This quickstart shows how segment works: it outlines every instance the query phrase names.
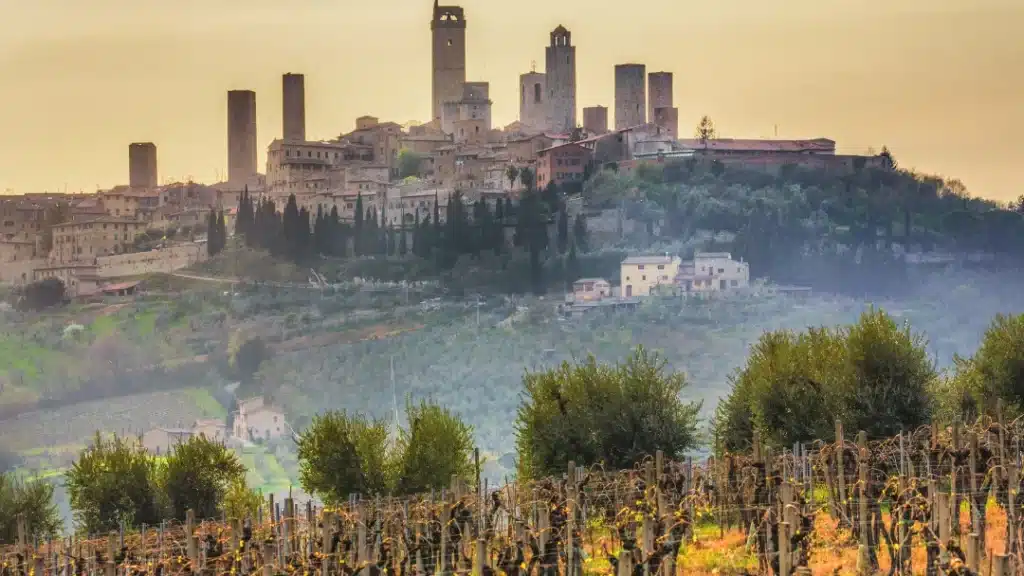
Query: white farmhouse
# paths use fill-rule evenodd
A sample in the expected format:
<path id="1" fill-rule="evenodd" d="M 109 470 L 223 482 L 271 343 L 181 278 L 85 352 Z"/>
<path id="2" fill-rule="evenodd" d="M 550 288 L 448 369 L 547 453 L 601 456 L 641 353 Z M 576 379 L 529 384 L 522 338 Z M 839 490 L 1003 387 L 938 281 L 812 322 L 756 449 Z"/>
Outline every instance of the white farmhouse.
<path id="1" fill-rule="evenodd" d="M 675 280 L 684 292 L 721 292 L 745 288 L 749 287 L 750 281 L 749 266 L 747 262 L 733 260 L 730 253 L 722 252 L 709 252 L 703 253 L 699 252 L 694 254 L 694 260 L 686 262 L 681 266 Z"/>
<path id="2" fill-rule="evenodd" d="M 265 403 L 263 396 L 239 402 L 239 408 L 234 415 L 232 434 L 233 439 L 244 441 L 267 440 L 283 437 L 289 430 L 284 418 L 284 412 L 275 406 Z"/>

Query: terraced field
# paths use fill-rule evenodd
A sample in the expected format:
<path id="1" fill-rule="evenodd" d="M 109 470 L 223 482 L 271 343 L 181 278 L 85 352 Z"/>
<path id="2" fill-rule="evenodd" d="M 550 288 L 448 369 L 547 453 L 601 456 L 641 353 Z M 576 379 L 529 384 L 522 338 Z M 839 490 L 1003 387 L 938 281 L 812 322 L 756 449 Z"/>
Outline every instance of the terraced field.
<path id="1" fill-rule="evenodd" d="M 31 458 L 34 453 L 41 465 L 52 455 L 59 461 L 63 453 L 70 452 L 73 456 L 97 431 L 124 434 L 138 434 L 157 426 L 189 426 L 197 419 L 223 417 L 225 411 L 209 392 L 201 389 L 183 389 L 175 391 L 147 393 L 82 403 L 50 411 L 32 411 L 0 422 L 0 444 Z"/>

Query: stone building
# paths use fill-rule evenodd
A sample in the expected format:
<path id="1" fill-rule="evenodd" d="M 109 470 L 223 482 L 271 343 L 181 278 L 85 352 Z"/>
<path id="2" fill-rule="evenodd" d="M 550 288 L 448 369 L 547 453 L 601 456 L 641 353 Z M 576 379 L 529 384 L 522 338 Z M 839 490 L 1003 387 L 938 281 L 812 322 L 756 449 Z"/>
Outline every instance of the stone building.
<path id="1" fill-rule="evenodd" d="M 431 22 L 432 38 L 432 119 L 440 123 L 445 102 L 456 102 L 462 97 L 463 85 L 466 80 L 466 22 L 463 8 L 458 6 L 441 6 L 435 0 Z"/>
<path id="2" fill-rule="evenodd" d="M 615 66 L 615 128 L 620 130 L 646 123 L 646 110 L 645 89 L 646 73 L 644 64 L 621 64 Z"/>
<path id="3" fill-rule="evenodd" d="M 256 113 L 256 92 L 245 90 L 234 90 L 228 92 L 228 182 L 246 183 L 257 173 L 257 136 Z"/>
<path id="4" fill-rule="evenodd" d="M 576 75 L 575 48 L 571 42 L 571 33 L 561 25 L 550 33 L 550 44 L 546 49 L 546 81 L 548 96 L 549 122 L 548 128 L 555 133 L 568 133 L 577 126 L 576 99 Z"/>
<path id="5" fill-rule="evenodd" d="M 304 75 L 288 73 L 283 75 L 282 80 L 283 110 L 283 127 L 282 138 L 287 141 L 306 141 L 305 118 L 304 85 Z"/>
<path id="6" fill-rule="evenodd" d="M 584 131 L 589 135 L 594 136 L 604 134 L 608 132 L 608 108 L 604 106 L 594 106 L 592 107 L 587 107 L 583 109 L 583 125 Z"/>
<path id="7" fill-rule="evenodd" d="M 136 235 L 144 231 L 146 222 L 129 218 L 104 217 L 80 222 L 75 220 L 52 226 L 53 245 L 50 254 L 50 260 L 60 263 L 76 261 L 94 261 L 96 257 L 129 252 Z"/>
<path id="8" fill-rule="evenodd" d="M 156 144 L 148 143 L 133 143 L 129 145 L 129 187 L 136 189 L 150 189 L 158 187 L 157 156 Z"/>
<path id="9" fill-rule="evenodd" d="M 442 107 L 441 130 L 447 134 L 455 134 L 458 140 L 457 124 L 461 122 L 471 122 L 475 132 L 483 138 L 491 129 L 491 112 L 492 102 L 489 98 L 489 82 L 465 82 L 458 100 L 445 102 Z M 465 138 L 465 126 L 463 126 L 463 138 Z"/>
<path id="10" fill-rule="evenodd" d="M 519 119 L 524 129 L 533 132 L 542 132 L 547 128 L 548 104 L 546 75 L 533 71 L 528 73 L 520 75 L 520 105 Z"/>
<path id="11" fill-rule="evenodd" d="M 649 121 L 663 128 L 671 138 L 678 138 L 678 109 L 674 107 L 673 88 L 673 76 L 671 72 L 653 72 L 648 75 Z"/>

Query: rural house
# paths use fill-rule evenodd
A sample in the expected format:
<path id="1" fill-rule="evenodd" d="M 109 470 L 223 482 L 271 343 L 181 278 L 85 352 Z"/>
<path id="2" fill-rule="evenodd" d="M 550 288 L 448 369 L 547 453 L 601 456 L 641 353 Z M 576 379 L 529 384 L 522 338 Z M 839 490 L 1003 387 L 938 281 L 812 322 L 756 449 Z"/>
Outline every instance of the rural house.
<path id="1" fill-rule="evenodd" d="M 142 436 L 141 444 L 150 454 L 163 455 L 172 450 L 175 445 L 186 441 L 193 436 L 193 431 L 188 429 L 180 428 L 168 428 L 158 427 L 145 432 Z"/>
<path id="2" fill-rule="evenodd" d="M 620 268 L 620 277 L 621 295 L 626 298 L 650 295 L 652 287 L 661 284 L 669 284 L 674 283 L 681 265 L 681 259 L 677 256 L 666 255 L 642 256 L 631 256 L 622 261 Z"/>
<path id="3" fill-rule="evenodd" d="M 681 287 L 684 292 L 721 292 L 749 287 L 749 264 L 742 261 L 734 261 L 729 253 L 722 252 L 708 253 L 699 253 L 694 254 L 694 259 L 683 264 L 675 277 L 675 282 Z"/>
<path id="4" fill-rule="evenodd" d="M 573 291 L 571 297 L 574 302 L 587 302 L 599 300 L 611 296 L 611 286 L 609 282 L 601 278 L 584 278 L 578 280 L 573 283 Z"/>
<path id="5" fill-rule="evenodd" d="M 239 408 L 234 415 L 232 435 L 234 439 L 245 441 L 268 440 L 278 438 L 288 433 L 290 429 L 285 422 L 283 411 L 275 406 L 266 403 L 263 397 L 258 397 L 239 402 Z"/>

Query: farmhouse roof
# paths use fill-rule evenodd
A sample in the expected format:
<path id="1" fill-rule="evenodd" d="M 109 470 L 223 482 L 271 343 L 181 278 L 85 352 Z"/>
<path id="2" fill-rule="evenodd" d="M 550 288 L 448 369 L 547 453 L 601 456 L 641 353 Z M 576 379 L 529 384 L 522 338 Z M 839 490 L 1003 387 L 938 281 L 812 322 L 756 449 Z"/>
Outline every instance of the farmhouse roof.
<path id="1" fill-rule="evenodd" d="M 642 255 L 640 256 L 629 256 L 621 264 L 628 265 L 667 264 L 671 262 L 678 257 L 667 255 Z"/>

